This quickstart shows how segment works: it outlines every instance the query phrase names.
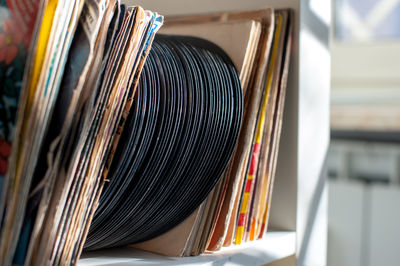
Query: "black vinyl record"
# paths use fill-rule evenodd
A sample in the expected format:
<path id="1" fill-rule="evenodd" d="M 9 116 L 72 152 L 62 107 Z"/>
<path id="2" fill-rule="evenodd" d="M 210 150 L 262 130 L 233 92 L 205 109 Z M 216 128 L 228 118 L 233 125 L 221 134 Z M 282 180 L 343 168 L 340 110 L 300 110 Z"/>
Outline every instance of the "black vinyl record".
<path id="1" fill-rule="evenodd" d="M 178 36 L 158 35 L 155 39 L 139 80 L 133 104 L 115 154 L 99 204 L 94 216 L 85 245 L 88 250 L 131 244 L 151 239 L 169 230 L 180 223 L 199 207 L 217 183 L 224 171 L 232 155 L 237 140 L 242 118 L 242 90 L 237 72 L 232 62 L 222 49 L 210 42 L 199 38 Z"/>

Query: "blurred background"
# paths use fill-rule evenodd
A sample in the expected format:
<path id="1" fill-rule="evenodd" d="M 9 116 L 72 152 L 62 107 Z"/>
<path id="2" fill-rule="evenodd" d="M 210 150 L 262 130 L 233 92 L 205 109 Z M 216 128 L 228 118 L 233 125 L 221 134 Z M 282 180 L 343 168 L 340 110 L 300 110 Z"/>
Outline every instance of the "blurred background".
<path id="1" fill-rule="evenodd" d="M 329 180 L 328 259 L 327 266 L 357 266 L 400 265 L 400 253 L 398 249 L 400 242 L 400 185 L 400 38 L 400 0 L 332 0 L 331 58 L 332 62 L 331 99 L 331 143 L 328 154 L 327 163 Z"/>

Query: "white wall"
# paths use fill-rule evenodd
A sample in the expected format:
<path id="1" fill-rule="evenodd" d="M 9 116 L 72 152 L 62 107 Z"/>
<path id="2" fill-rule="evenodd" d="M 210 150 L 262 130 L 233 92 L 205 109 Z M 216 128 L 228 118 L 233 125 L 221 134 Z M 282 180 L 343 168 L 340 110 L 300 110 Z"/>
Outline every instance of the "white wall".
<path id="1" fill-rule="evenodd" d="M 330 195 L 328 207 L 329 212 L 328 219 L 328 266 L 366 266 L 361 263 L 362 254 L 361 254 L 363 234 L 362 231 L 363 209 L 363 199 L 364 195 L 363 186 L 358 183 L 353 183 L 346 181 L 329 181 L 329 195 Z"/>
<path id="2" fill-rule="evenodd" d="M 329 183 L 329 193 L 331 197 L 329 198 L 328 247 L 328 266 L 396 266 L 400 265 L 400 254 L 399 250 L 400 238 L 400 212 L 399 208 L 400 196 L 400 187 L 387 185 L 366 185 L 360 182 L 352 182 L 347 180 L 331 181 Z"/>

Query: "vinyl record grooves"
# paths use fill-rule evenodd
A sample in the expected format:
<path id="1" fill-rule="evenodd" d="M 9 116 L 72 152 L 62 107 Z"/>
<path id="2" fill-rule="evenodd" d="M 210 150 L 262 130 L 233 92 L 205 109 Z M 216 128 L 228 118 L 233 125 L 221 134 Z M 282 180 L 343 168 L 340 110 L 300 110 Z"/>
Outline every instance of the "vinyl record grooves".
<path id="1" fill-rule="evenodd" d="M 131 110 L 117 148 L 98 207 L 95 213 L 85 245 L 86 250 L 91 250 L 141 242 L 155 237 L 167 231 L 181 222 L 193 212 L 204 200 L 219 180 L 231 157 L 237 140 L 243 114 L 242 91 L 237 72 L 231 60 L 220 48 L 208 41 L 192 37 L 158 35 L 154 41 L 152 49 L 144 66 Z"/>

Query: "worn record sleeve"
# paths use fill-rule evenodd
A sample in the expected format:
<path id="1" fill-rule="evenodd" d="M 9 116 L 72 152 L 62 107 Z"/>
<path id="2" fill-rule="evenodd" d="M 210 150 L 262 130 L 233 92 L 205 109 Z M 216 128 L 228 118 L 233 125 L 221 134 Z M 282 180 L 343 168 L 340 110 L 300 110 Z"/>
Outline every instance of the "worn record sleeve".
<path id="1" fill-rule="evenodd" d="M 287 27 L 285 35 L 284 44 L 284 48 L 283 65 L 280 76 L 281 78 L 279 88 L 279 100 L 276 113 L 276 125 L 274 130 L 273 151 L 272 158 L 273 156 L 273 162 L 270 167 L 270 173 L 268 176 L 269 180 L 268 189 L 268 198 L 263 217 L 263 222 L 261 226 L 260 233 L 256 232 L 259 238 L 263 236 L 267 229 L 270 208 L 272 196 L 272 191 L 274 180 L 278 155 L 279 147 L 280 135 L 282 127 L 282 123 L 286 91 L 287 87 L 288 75 L 293 37 L 293 13 L 290 11 L 286 11 L 282 10 L 280 14 L 284 17 L 287 16 Z"/>

